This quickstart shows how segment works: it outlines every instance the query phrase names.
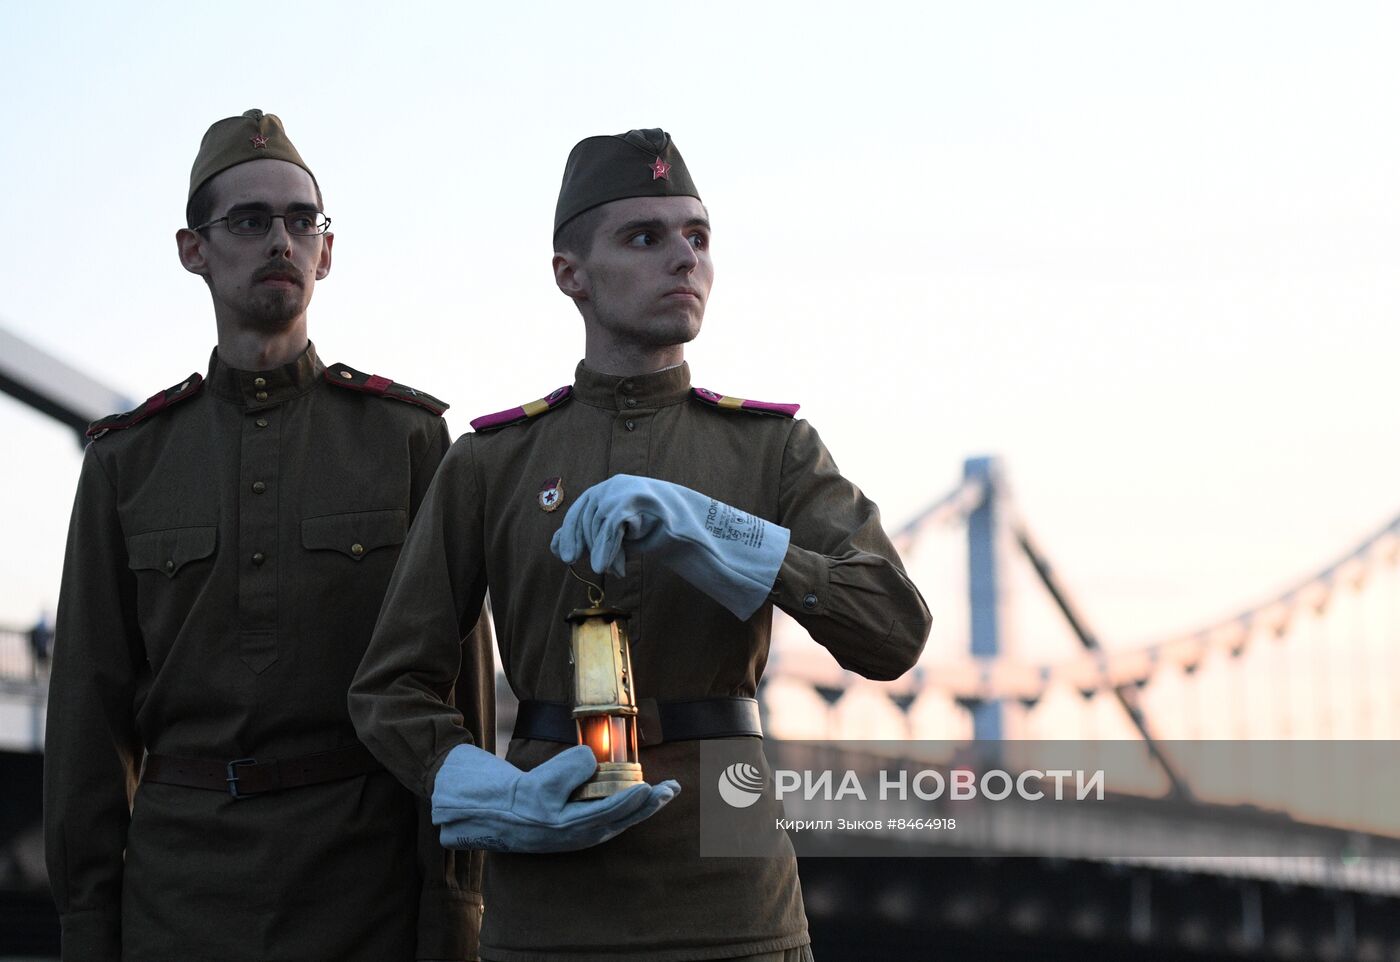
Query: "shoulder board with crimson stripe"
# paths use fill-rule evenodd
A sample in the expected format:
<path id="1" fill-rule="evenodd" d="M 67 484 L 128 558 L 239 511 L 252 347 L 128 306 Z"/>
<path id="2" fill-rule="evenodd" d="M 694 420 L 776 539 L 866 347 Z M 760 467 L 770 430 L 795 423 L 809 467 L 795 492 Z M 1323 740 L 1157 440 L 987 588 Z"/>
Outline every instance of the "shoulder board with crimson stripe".
<path id="1" fill-rule="evenodd" d="M 719 394 L 704 388 L 692 388 L 692 396 L 703 403 L 725 410 L 742 411 L 793 418 L 800 408 L 800 404 L 767 402 L 751 400 Z"/>
<path id="2" fill-rule="evenodd" d="M 559 388 L 542 398 L 523 405 L 473 419 L 470 423 L 473 430 L 480 432 L 523 422 L 558 408 L 572 397 L 572 385 Z"/>
<path id="3" fill-rule="evenodd" d="M 132 411 L 108 416 L 91 423 L 85 432 L 86 437 L 95 441 L 109 432 L 129 428 L 159 413 L 172 405 L 196 395 L 202 388 L 204 378 L 199 373 L 193 373 L 183 382 L 153 395 Z"/>
<path id="4" fill-rule="evenodd" d="M 346 389 L 401 401 L 423 408 L 436 415 L 442 415 L 450 405 L 427 393 L 378 375 L 369 375 L 343 364 L 338 363 L 326 367 L 323 377 L 329 383 Z"/>

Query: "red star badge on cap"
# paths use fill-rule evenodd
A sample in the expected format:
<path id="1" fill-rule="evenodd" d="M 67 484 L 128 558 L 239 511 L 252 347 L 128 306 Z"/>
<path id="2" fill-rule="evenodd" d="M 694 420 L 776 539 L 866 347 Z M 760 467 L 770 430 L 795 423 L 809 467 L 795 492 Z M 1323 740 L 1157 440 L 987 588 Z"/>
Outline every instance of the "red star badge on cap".
<path id="1" fill-rule="evenodd" d="M 669 172 L 672 166 L 665 162 L 658 156 L 655 161 L 651 166 L 653 174 L 653 180 L 660 179 L 669 179 Z"/>
<path id="2" fill-rule="evenodd" d="M 265 135 L 258 134 L 250 138 L 253 148 L 258 149 L 266 149 L 269 138 Z"/>

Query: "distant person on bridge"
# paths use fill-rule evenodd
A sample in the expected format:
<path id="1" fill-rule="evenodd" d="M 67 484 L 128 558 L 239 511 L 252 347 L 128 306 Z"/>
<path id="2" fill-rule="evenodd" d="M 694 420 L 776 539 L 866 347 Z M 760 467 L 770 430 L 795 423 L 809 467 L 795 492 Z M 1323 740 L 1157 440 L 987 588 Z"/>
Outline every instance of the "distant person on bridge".
<path id="1" fill-rule="evenodd" d="M 842 475 L 813 428 L 788 405 L 744 400 L 693 387 L 684 348 L 700 331 L 713 274 L 708 215 L 680 153 L 666 132 L 655 129 L 585 139 L 570 154 L 555 214 L 553 266 L 556 284 L 583 315 L 584 355 L 572 383 L 534 402 L 479 419 L 450 449 L 405 545 L 368 653 L 351 690 L 351 713 L 366 744 L 405 784 L 432 798 L 445 843 L 461 838 L 489 845 L 482 958 L 501 962 L 811 958 L 795 859 L 699 858 L 699 739 L 725 738 L 739 757 L 763 767 L 755 696 L 768 655 L 773 605 L 789 613 L 847 667 L 871 678 L 894 679 L 915 664 L 930 630 L 929 612 L 883 531 L 876 506 Z M 525 831 L 517 788 L 529 783 L 531 806 L 558 812 L 595 767 L 590 748 L 573 745 L 569 610 L 587 607 L 587 594 L 565 563 L 605 574 L 606 604 L 630 611 L 633 675 L 641 707 L 643 785 L 632 788 L 639 824 L 585 832 L 568 825 Z M 522 702 L 506 764 L 481 751 L 439 694 L 460 677 L 459 643 L 477 617 L 488 588 L 507 677 Z"/>
<path id="2" fill-rule="evenodd" d="M 52 649 L 53 631 L 49 623 L 49 619 L 47 613 L 41 613 L 40 617 L 28 634 L 35 673 L 47 668 Z"/>
<path id="3" fill-rule="evenodd" d="M 307 335 L 307 310 L 316 284 L 331 271 L 333 239 L 317 182 L 275 116 L 254 109 L 211 125 L 193 163 L 184 228 L 176 232 L 180 263 L 209 286 L 218 338 L 205 377 L 195 373 L 131 411 L 93 423 L 74 505 L 57 619 L 45 761 L 45 827 L 48 869 L 61 920 L 64 962 L 225 960 L 463 960 L 477 957 L 480 856 L 441 849 L 426 805 L 412 796 L 359 744 L 345 704 L 349 683 L 364 651 L 401 544 L 449 442 L 441 402 L 422 392 L 341 364 L 323 365 Z M 492 654 L 468 626 L 461 687 L 438 692 L 464 715 L 460 738 L 490 747 L 494 740 Z"/>

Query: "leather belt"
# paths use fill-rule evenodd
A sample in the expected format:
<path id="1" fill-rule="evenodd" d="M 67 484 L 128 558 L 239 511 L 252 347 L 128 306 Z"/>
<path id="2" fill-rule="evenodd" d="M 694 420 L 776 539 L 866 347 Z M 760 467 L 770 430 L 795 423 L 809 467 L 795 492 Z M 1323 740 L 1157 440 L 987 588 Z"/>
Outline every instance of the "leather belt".
<path id="1" fill-rule="evenodd" d="M 757 700 L 744 697 L 715 697 L 681 701 L 659 701 L 647 697 L 638 701 L 638 739 L 641 746 L 651 747 L 667 742 L 733 737 L 763 737 Z M 519 704 L 512 737 L 552 741 L 571 745 L 579 743 L 570 705 L 538 700 L 524 700 Z"/>
<path id="2" fill-rule="evenodd" d="M 363 745 L 355 745 L 294 758 L 260 760 L 252 758 L 235 759 L 228 762 L 151 754 L 146 756 L 141 781 L 226 792 L 236 799 L 339 780 L 382 770 L 382 766 Z"/>

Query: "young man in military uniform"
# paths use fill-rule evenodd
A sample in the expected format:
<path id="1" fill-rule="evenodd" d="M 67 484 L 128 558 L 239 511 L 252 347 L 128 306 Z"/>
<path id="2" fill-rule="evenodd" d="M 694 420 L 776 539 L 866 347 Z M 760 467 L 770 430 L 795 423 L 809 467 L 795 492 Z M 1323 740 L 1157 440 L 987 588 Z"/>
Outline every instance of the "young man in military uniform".
<path id="1" fill-rule="evenodd" d="M 422 392 L 339 364 L 324 366 L 307 336 L 307 306 L 332 264 L 332 243 L 318 185 L 276 116 L 254 110 L 211 126 L 193 164 L 186 227 L 176 234 L 182 266 L 205 279 L 212 297 L 218 340 L 205 377 L 193 374 L 135 409 L 93 424 L 73 510 L 58 614 L 46 745 L 45 820 L 48 868 L 61 919 L 64 962 L 91 960 L 392 960 L 476 958 L 480 856 L 441 850 L 425 805 L 403 789 L 358 742 L 346 709 L 347 688 L 367 644 L 397 553 L 448 443 L 442 403 Z M 488 642 L 465 647 L 463 685 L 435 693 L 465 716 L 459 737 L 490 746 L 492 663 Z"/>
<path id="2" fill-rule="evenodd" d="M 569 158 L 556 211 L 554 271 L 559 288 L 577 304 L 584 321 L 585 355 L 572 384 L 525 406 L 478 419 L 447 455 L 404 548 L 368 653 L 352 688 L 350 710 L 365 744 L 406 784 L 432 799 L 445 843 L 489 846 L 482 958 L 502 962 L 549 960 L 802 959 L 811 955 L 795 860 L 699 858 L 698 738 L 728 738 L 760 764 L 755 694 L 768 654 L 772 604 L 791 614 L 844 665 L 871 678 L 895 678 L 914 664 L 928 635 L 929 613 L 881 528 L 877 507 L 841 475 L 811 425 L 793 418 L 797 406 L 747 401 L 692 387 L 683 347 L 699 333 L 713 274 L 708 216 L 680 154 L 663 130 L 635 131 L 581 141 Z M 592 751 L 573 742 L 568 613 L 588 597 L 566 563 L 583 562 L 604 575 L 605 604 L 629 611 L 633 676 L 641 703 L 642 769 L 657 787 L 638 786 L 582 831 L 593 802 L 567 802 L 568 792 L 594 771 Z M 476 617 L 488 586 L 507 676 L 522 702 L 507 762 L 485 756 L 435 694 L 459 676 L 456 640 Z"/>

